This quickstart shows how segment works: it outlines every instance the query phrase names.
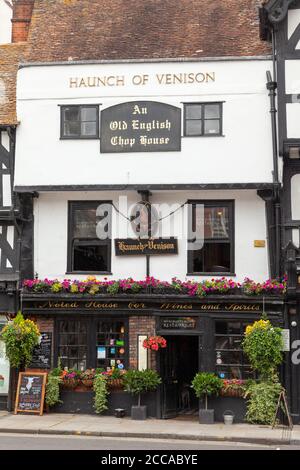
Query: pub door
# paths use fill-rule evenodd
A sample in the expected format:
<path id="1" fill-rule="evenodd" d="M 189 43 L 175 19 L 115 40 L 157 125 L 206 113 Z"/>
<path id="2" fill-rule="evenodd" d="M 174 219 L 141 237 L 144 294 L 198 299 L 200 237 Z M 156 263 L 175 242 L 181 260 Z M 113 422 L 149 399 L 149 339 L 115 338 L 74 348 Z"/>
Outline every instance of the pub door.
<path id="1" fill-rule="evenodd" d="M 169 336 L 165 335 L 167 340 L 167 348 L 161 351 L 161 361 L 160 368 L 162 380 L 162 418 L 173 418 L 186 410 L 191 410 L 195 401 L 193 391 L 190 386 L 191 382 L 195 375 L 199 370 L 199 336 L 193 336 L 177 335 Z"/>

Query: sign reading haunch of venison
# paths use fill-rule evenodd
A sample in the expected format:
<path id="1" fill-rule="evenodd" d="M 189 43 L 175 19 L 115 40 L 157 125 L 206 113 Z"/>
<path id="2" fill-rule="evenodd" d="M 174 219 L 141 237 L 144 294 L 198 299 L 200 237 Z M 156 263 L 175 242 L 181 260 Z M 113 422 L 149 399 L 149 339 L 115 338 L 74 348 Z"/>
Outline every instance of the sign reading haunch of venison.
<path id="1" fill-rule="evenodd" d="M 41 415 L 43 414 L 44 401 L 45 395 L 45 390 L 47 377 L 47 373 L 33 373 L 21 372 L 19 374 L 16 398 L 15 407 L 15 415 L 19 412 L 34 413 Z"/>
<path id="2" fill-rule="evenodd" d="M 140 152 L 148 152 L 181 151 L 181 109 L 174 106 L 162 103 L 150 101 L 136 101 L 134 102 L 127 102 L 104 109 L 101 113 L 101 153 Z"/>

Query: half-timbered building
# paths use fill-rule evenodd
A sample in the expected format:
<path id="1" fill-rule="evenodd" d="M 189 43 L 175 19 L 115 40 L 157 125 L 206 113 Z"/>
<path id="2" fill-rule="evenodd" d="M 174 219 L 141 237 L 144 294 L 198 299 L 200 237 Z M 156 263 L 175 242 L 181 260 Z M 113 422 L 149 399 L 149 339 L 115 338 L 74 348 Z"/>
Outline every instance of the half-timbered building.
<path id="1" fill-rule="evenodd" d="M 194 0 L 141 1 L 105 2 L 86 0 L 71 2 L 35 0 L 26 50 L 18 72 L 17 99 L 18 121 L 13 193 L 25 213 L 19 219 L 23 223 L 21 263 L 21 306 L 24 314 L 36 320 L 40 328 L 52 340 L 47 367 L 57 366 L 59 359 L 64 367 L 82 370 L 89 368 L 157 368 L 163 378 L 160 391 L 148 397 L 151 415 L 165 418 L 186 412 L 183 393 L 189 391 L 191 407 L 198 408 L 188 386 L 197 371 L 215 371 L 223 378 L 244 380 L 254 376 L 240 346 L 246 325 L 266 312 L 275 324 L 284 326 L 284 283 L 263 282 L 281 275 L 280 201 L 281 169 L 277 153 L 274 76 L 275 71 L 271 45 L 259 38 L 259 0 L 235 0 L 217 2 Z M 65 392 L 60 410 L 92 411 L 92 392 L 78 393 Z M 163 335 L 169 344 L 165 351 L 147 353 L 142 346 L 144 338 L 151 335 Z M 119 406 L 129 407 L 129 397 L 111 393 L 110 409 Z M 218 420 L 229 405 L 224 399 L 214 402 Z M 244 401 L 233 402 L 237 419 L 244 419 Z M 281 370 L 282 380 L 289 385 L 290 366 Z"/>

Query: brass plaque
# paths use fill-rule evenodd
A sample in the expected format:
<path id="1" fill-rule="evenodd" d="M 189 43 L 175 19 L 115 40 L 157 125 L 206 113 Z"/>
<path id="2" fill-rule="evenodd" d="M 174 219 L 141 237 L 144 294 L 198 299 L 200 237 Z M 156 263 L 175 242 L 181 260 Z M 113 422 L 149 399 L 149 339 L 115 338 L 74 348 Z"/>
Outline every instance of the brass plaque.
<path id="1" fill-rule="evenodd" d="M 265 248 L 266 244 L 265 240 L 254 240 L 254 247 L 261 248 Z"/>

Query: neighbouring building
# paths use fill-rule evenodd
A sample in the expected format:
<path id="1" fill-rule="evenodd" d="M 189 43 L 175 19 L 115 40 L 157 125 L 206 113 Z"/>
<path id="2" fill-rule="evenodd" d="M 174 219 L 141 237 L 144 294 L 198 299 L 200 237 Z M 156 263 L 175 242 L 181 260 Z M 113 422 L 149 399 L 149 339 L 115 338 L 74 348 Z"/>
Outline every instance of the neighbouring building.
<path id="1" fill-rule="evenodd" d="M 299 418 L 300 412 L 300 379 L 298 355 L 300 326 L 299 320 L 300 298 L 300 253 L 299 244 L 300 222 L 300 132 L 299 128 L 300 106 L 300 2 L 296 0 L 286 0 L 282 2 L 271 0 L 264 2 L 264 7 L 261 11 L 261 37 L 272 44 L 274 53 L 275 76 L 274 83 L 278 96 L 278 146 L 283 176 L 283 184 L 281 197 L 282 201 L 282 254 L 281 259 L 282 269 L 286 271 L 288 276 L 288 286 L 286 300 L 286 320 L 291 332 L 291 341 L 293 356 L 291 363 L 290 385 L 291 397 L 291 409 L 293 414 Z"/>
<path id="2" fill-rule="evenodd" d="M 159 391 L 149 398 L 150 414 L 165 418 L 185 412 L 183 394 L 197 371 L 215 371 L 223 378 L 247 379 L 253 375 L 240 347 L 245 327 L 266 312 L 274 324 L 289 327 L 284 312 L 283 283 L 263 283 L 267 278 L 281 277 L 281 161 L 277 159 L 274 101 L 274 66 L 271 45 L 259 38 L 259 1 L 235 0 L 228 2 L 192 1 L 176 0 L 142 2 L 129 0 L 119 10 L 114 2 L 104 1 L 100 11 L 98 0 L 84 0 L 70 2 L 37 0 L 26 7 L 31 17 L 27 45 L 18 73 L 17 88 L 17 130 L 14 193 L 27 215 L 23 217 L 21 280 L 27 279 L 20 298 L 21 311 L 35 320 L 51 345 L 47 367 L 55 367 L 60 357 L 63 367 L 81 369 L 100 367 L 155 367 L 161 374 L 163 383 Z M 65 392 L 63 410 L 91 411 L 91 393 Z M 164 336 L 169 344 L 166 350 L 150 354 L 142 348 L 143 338 L 156 334 Z M 290 358 L 288 352 L 281 374 L 290 398 L 292 385 Z M 228 404 L 225 398 L 214 403 L 220 419 Z M 111 396 L 111 408 L 127 402 L 120 393 Z M 243 402 L 231 403 L 239 420 L 243 417 Z M 256 284 L 244 278 L 252 279 L 263 284 L 257 295 L 250 295 Z M 83 281 L 93 275 L 101 284 Z"/>
<path id="3" fill-rule="evenodd" d="M 21 34 L 22 28 L 27 30 L 31 15 L 33 1 L 14 2 L 14 11 L 13 2 L 1 0 L 0 5 L 0 331 L 6 323 L 9 315 L 14 314 L 18 308 L 20 279 L 32 275 L 33 271 L 30 268 L 30 261 L 26 252 L 26 247 L 22 241 L 23 236 L 27 229 L 24 225 L 24 221 L 32 217 L 32 209 L 24 197 L 13 193 L 13 179 L 16 136 L 16 128 L 18 124 L 16 113 L 16 76 L 20 59 L 25 49 L 26 33 Z M 0 340 L 0 408 L 7 408 L 7 399 L 9 387 L 9 365 L 5 355 L 4 343 Z M 25 20 L 26 8 L 28 14 Z"/>

